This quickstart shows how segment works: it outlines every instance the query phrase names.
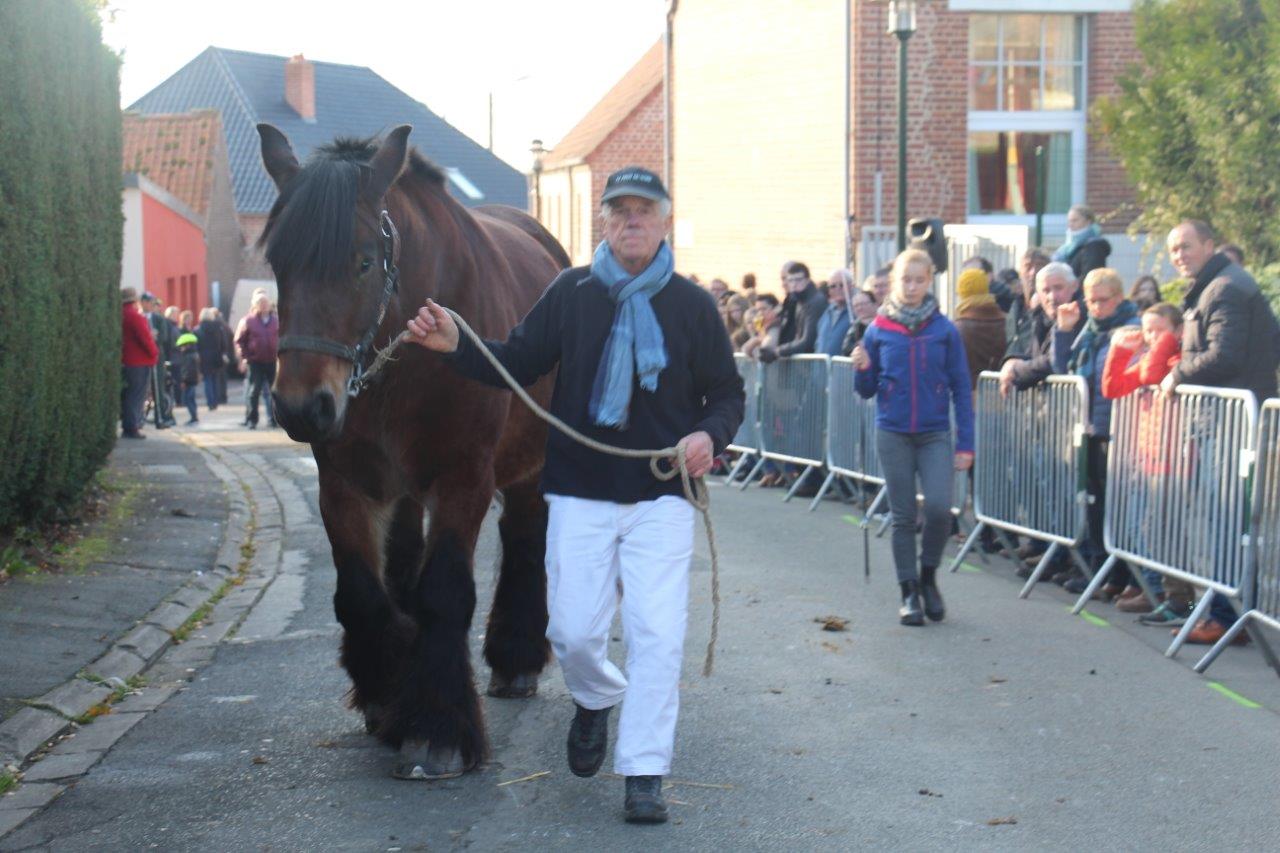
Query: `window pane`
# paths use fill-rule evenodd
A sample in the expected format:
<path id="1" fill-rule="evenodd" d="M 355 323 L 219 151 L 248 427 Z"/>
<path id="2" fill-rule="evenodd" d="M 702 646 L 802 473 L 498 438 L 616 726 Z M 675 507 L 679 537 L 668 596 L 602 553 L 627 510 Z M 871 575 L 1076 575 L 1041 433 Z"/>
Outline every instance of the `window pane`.
<path id="1" fill-rule="evenodd" d="M 1047 110 L 1078 110 L 1078 100 L 1080 67 L 1075 65 L 1063 66 L 1050 65 L 1045 67 L 1045 81 L 1043 102 L 1041 108 Z"/>
<path id="2" fill-rule="evenodd" d="M 1079 30 L 1083 19 L 1077 16 L 1057 15 L 1047 15 L 1045 19 L 1044 39 L 1045 43 L 1045 62 L 1050 63 L 1062 63 L 1077 62 L 1081 60 L 1082 40 L 1079 36 Z"/>
<path id="3" fill-rule="evenodd" d="M 1043 16 L 1037 15 L 1009 15 L 1000 17 L 1003 28 L 1003 59 L 1008 62 L 1039 62 L 1041 58 L 1041 27 Z"/>
<path id="4" fill-rule="evenodd" d="M 1033 214 L 1036 209 L 1037 178 L 1035 152 L 1037 146 L 1044 146 L 1046 179 L 1046 214 L 1064 214 L 1069 206 L 1072 168 L 1070 146 L 1071 135 L 1067 133 L 980 132 L 969 134 L 969 214 Z"/>
<path id="5" fill-rule="evenodd" d="M 1040 67 L 1036 65 L 1006 66 L 1005 70 L 1003 110 L 1033 110 L 1040 109 Z"/>
<path id="6" fill-rule="evenodd" d="M 974 61 L 995 61 L 997 57 L 997 42 L 998 16 L 974 14 L 970 16 L 970 58 Z"/>
<path id="7" fill-rule="evenodd" d="M 993 65 L 971 66 L 970 71 L 970 110 L 995 110 L 999 108 L 997 97 L 998 66 Z"/>

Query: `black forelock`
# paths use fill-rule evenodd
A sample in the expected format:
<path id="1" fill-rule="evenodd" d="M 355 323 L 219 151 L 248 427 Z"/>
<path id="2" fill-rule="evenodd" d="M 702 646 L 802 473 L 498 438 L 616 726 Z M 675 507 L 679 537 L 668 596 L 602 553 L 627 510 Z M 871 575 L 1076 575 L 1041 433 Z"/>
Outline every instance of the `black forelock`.
<path id="1" fill-rule="evenodd" d="M 337 280 L 348 274 L 354 238 L 354 213 L 359 194 L 370 174 L 368 163 L 378 149 L 377 138 L 338 137 L 333 142 L 317 147 L 297 175 L 281 191 L 270 213 L 260 243 L 264 245 L 266 257 L 277 276 L 302 273 L 321 281 Z M 408 170 L 419 179 L 442 188 L 445 176 L 441 170 L 415 150 L 411 150 Z"/>

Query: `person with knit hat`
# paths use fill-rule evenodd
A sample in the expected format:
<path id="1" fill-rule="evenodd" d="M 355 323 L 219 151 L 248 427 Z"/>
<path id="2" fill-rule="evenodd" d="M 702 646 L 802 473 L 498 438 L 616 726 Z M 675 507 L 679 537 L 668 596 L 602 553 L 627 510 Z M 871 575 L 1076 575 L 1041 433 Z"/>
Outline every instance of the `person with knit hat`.
<path id="1" fill-rule="evenodd" d="M 966 351 L 972 387 L 976 388 L 978 376 L 982 371 L 999 371 L 1007 343 L 1005 333 L 1005 315 L 990 292 L 990 282 L 988 274 L 980 268 L 968 268 L 961 272 L 956 285 L 957 302 L 953 314 L 953 320 L 959 332 Z"/>

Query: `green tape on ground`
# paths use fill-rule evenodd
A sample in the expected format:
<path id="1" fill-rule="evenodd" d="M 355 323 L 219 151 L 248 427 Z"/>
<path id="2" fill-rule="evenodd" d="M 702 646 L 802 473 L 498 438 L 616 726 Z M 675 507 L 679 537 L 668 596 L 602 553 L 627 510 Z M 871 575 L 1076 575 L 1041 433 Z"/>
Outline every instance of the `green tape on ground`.
<path id="1" fill-rule="evenodd" d="M 1262 705 L 1246 698 L 1232 690 L 1217 682 L 1211 681 L 1207 683 L 1209 687 L 1230 699 L 1243 707 L 1255 709 L 1263 707 Z"/>
<path id="2" fill-rule="evenodd" d="M 842 516 L 843 520 L 851 524 L 860 526 L 862 523 L 862 518 L 854 515 L 847 514 Z"/>
<path id="3" fill-rule="evenodd" d="M 981 573 L 984 571 L 979 567 L 966 562 L 960 564 L 960 571 L 972 573 Z"/>
<path id="4" fill-rule="evenodd" d="M 1079 615 L 1084 619 L 1095 626 L 1104 627 L 1109 627 L 1109 622 L 1104 618 L 1098 616 L 1086 610 L 1082 610 Z M 1067 607 L 1068 613 L 1071 609 L 1071 607 Z"/>

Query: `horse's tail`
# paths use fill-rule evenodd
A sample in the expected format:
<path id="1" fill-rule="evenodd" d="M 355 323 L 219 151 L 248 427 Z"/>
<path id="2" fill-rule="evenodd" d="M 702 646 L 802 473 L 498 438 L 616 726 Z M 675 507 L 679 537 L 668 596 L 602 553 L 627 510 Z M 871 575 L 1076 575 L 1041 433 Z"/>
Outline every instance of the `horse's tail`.
<path id="1" fill-rule="evenodd" d="M 494 204 L 478 206 L 472 210 L 482 212 L 492 218 L 515 226 L 528 234 L 542 246 L 556 263 L 558 269 L 567 269 L 572 265 L 569 256 L 557 239 L 537 220 L 525 212 L 511 206 Z"/>

